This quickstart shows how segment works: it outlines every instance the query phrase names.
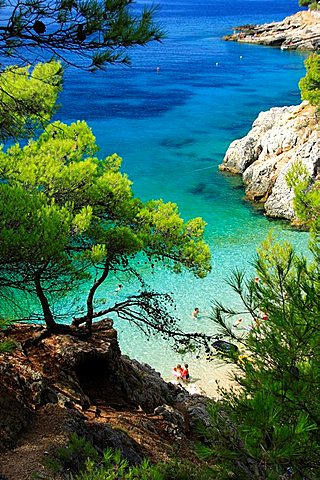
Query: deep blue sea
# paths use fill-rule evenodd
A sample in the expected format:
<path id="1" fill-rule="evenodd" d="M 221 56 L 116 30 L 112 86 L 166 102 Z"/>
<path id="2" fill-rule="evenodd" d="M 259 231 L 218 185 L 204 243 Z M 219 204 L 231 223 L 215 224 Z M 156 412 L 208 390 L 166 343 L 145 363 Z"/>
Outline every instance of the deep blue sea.
<path id="1" fill-rule="evenodd" d="M 193 307 L 198 306 L 202 312 L 209 312 L 212 299 L 219 298 L 232 305 L 237 302 L 224 281 L 236 266 L 252 271 L 251 263 L 257 247 L 271 228 L 282 238 L 287 238 L 300 248 L 304 248 L 307 241 L 306 234 L 292 231 L 284 222 L 270 221 L 243 199 L 244 193 L 240 179 L 220 174 L 218 167 L 230 142 L 246 134 L 259 112 L 277 106 L 296 104 L 300 102 L 298 81 L 304 74 L 304 54 L 265 47 L 226 42 L 221 37 L 231 32 L 236 25 L 277 21 L 297 11 L 297 0 L 228 0 L 224 2 L 216 0 L 158 0 L 159 10 L 156 17 L 166 32 L 166 39 L 161 43 L 138 48 L 132 53 L 132 67 L 112 66 L 105 72 L 88 74 L 70 69 L 66 71 L 59 118 L 66 122 L 83 118 L 91 125 L 101 149 L 100 155 L 118 153 L 123 159 L 123 169 L 134 183 L 134 193 L 144 199 L 160 198 L 177 202 L 184 219 L 201 215 L 207 223 L 206 238 L 212 249 L 212 273 L 204 280 L 196 279 L 189 274 L 175 275 L 161 268 L 153 275 L 146 269 L 144 273 L 149 283 L 160 291 L 172 292 L 177 303 L 177 312 L 185 329 L 213 330 L 210 319 L 203 317 L 196 322 L 190 318 Z M 160 339 L 145 339 L 134 327 L 116 321 L 123 353 L 149 363 L 166 375 L 175 361 L 180 360 Z M 137 286 L 123 278 L 110 278 L 100 295 L 111 302 L 134 292 Z M 117 295 L 113 289 L 119 282 L 125 286 Z M 152 1 L 137 1 L 137 8 Z"/>

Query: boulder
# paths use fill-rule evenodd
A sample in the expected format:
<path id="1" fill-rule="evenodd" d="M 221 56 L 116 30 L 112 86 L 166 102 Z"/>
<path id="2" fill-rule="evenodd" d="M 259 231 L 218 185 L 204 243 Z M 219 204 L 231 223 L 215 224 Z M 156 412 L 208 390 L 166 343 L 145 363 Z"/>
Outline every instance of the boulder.
<path id="1" fill-rule="evenodd" d="M 273 108 L 266 112 L 261 112 L 253 124 L 252 128 L 246 136 L 231 143 L 227 151 L 222 164 L 219 169 L 223 171 L 241 174 L 245 185 L 247 198 L 253 201 L 263 203 L 267 215 L 273 217 L 294 220 L 293 199 L 293 193 L 287 185 L 286 176 L 296 161 L 300 161 L 307 169 L 313 182 L 316 178 L 320 164 L 320 144 L 319 127 L 316 108 L 311 106 L 307 102 L 303 102 L 299 105 Z"/>

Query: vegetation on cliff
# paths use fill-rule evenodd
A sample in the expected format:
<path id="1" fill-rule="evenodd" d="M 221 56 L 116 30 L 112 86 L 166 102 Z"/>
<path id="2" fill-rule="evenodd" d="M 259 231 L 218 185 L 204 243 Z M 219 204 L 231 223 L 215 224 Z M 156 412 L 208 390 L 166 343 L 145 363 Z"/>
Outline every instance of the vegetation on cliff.
<path id="1" fill-rule="evenodd" d="M 320 232 L 320 170 L 317 162 L 315 166 L 315 175 L 311 175 L 298 158 L 295 163 L 286 176 L 286 180 L 289 187 L 293 190 L 294 194 L 293 204 L 295 212 L 299 222 L 304 226 L 311 229 L 311 233 L 316 240 Z M 318 117 L 320 105 L 320 54 L 312 54 L 305 60 L 306 71 L 306 75 L 300 80 L 299 85 L 302 100 L 306 100 L 317 109 L 315 116 Z M 319 130 L 319 124 L 317 121 L 317 127 Z"/>
<path id="2" fill-rule="evenodd" d="M 300 80 L 299 85 L 302 100 L 307 100 L 310 104 L 315 106 L 320 107 L 320 55 L 316 53 L 311 55 L 306 59 L 305 63 L 306 71 L 306 75 Z"/>
<path id="3" fill-rule="evenodd" d="M 299 6 L 306 7 L 307 7 L 311 10 L 318 10 L 319 8 L 318 2 L 315 0 L 299 0 Z"/>
<path id="4" fill-rule="evenodd" d="M 294 207 L 299 223 L 305 227 L 311 230 L 311 234 L 316 237 L 320 232 L 320 183 L 319 172 L 314 180 L 300 161 L 296 161 L 292 168 L 288 173 L 286 178 L 289 186 L 294 192 Z"/>
<path id="5" fill-rule="evenodd" d="M 59 449 L 45 462 L 48 470 L 56 474 L 70 471 L 66 478 L 71 478 L 74 480 L 213 480 L 216 478 L 214 472 L 207 466 L 191 462 L 186 459 L 179 459 L 168 462 L 159 462 L 156 464 L 152 464 L 145 459 L 140 465 L 130 465 L 125 457 L 123 457 L 120 450 L 116 450 L 109 448 L 103 451 L 102 455 L 87 442 L 73 434 L 69 443 L 65 448 Z"/>

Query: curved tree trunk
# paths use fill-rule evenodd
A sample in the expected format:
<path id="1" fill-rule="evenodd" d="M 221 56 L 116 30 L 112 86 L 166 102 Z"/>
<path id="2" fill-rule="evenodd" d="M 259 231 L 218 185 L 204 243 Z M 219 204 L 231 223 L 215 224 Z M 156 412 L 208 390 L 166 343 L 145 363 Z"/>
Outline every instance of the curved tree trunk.
<path id="1" fill-rule="evenodd" d="M 94 297 L 96 292 L 98 288 L 106 279 L 109 273 L 109 269 L 110 265 L 109 261 L 106 261 L 103 271 L 103 272 L 99 278 L 95 280 L 92 286 L 89 291 L 87 299 L 87 312 L 85 321 L 86 322 L 86 326 L 89 332 L 91 332 L 92 322 L 94 314 L 93 303 Z M 85 322 L 78 322 L 77 323 L 78 325 Z"/>
<path id="2" fill-rule="evenodd" d="M 45 294 L 41 284 L 41 272 L 37 272 L 34 277 L 36 289 L 36 293 L 40 301 L 44 316 L 44 318 L 48 331 L 52 332 L 56 330 L 57 329 L 57 325 L 53 317 L 48 300 Z"/>

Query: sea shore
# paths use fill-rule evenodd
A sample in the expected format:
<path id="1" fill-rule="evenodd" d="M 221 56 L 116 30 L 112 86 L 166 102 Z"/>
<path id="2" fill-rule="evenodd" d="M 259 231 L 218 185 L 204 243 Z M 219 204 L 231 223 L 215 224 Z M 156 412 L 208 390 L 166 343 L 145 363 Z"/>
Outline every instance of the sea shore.
<path id="1" fill-rule="evenodd" d="M 278 22 L 267 23 L 259 25 L 246 25 L 234 27 L 234 32 L 224 37 L 225 40 L 246 43 L 260 44 L 275 47 L 279 47 L 283 50 L 317 51 L 320 47 L 320 11 L 311 11 L 301 11 L 291 16 L 287 17 L 282 21 Z"/>
<path id="2" fill-rule="evenodd" d="M 191 394 L 201 394 L 213 399 L 218 400 L 222 398 L 222 394 L 220 388 L 229 390 L 233 387 L 238 386 L 234 379 L 234 376 L 236 372 L 236 368 L 234 365 L 222 363 L 222 361 L 217 358 L 210 361 L 203 359 L 194 361 L 192 364 L 190 382 L 186 383 L 181 381 L 179 382 L 173 379 L 173 376 L 167 375 L 162 377 L 165 381 L 170 382 L 176 385 L 181 385 Z"/>

